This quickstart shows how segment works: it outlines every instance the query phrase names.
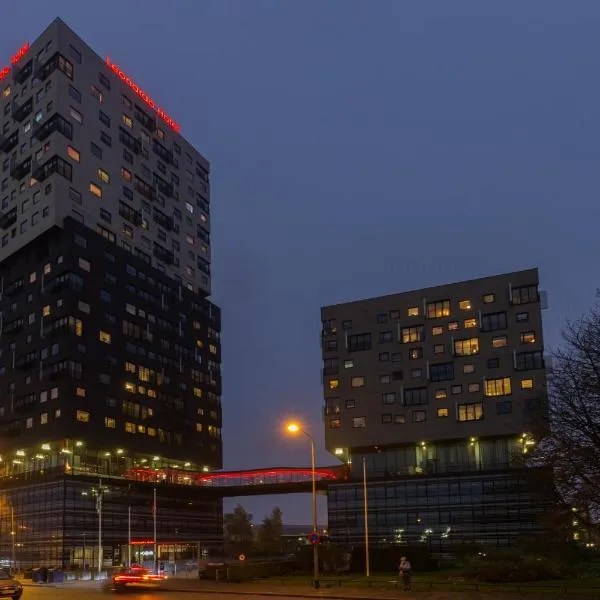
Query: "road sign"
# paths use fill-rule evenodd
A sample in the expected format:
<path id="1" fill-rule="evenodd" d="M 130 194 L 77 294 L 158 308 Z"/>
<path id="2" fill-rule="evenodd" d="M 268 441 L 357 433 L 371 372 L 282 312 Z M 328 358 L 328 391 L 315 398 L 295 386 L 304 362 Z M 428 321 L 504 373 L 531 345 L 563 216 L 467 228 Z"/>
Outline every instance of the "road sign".
<path id="1" fill-rule="evenodd" d="M 319 544 L 320 540 L 320 536 L 318 532 L 314 531 L 307 536 L 307 538 L 310 542 L 310 543 L 314 545 Z"/>
<path id="2" fill-rule="evenodd" d="M 245 561 L 246 558 L 244 554 L 240 554 L 238 558 L 239 558 L 240 561 Z"/>

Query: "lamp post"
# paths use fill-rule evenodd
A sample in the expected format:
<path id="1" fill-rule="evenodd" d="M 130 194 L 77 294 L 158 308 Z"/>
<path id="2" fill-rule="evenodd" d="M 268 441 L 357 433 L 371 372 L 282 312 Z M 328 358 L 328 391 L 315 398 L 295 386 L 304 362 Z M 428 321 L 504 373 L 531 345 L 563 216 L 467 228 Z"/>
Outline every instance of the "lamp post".
<path id="1" fill-rule="evenodd" d="M 296 423 L 290 423 L 287 427 L 287 431 L 293 434 L 300 433 L 304 434 L 309 440 L 311 445 L 311 459 L 312 481 L 312 511 L 313 533 L 318 533 L 317 507 L 316 486 L 315 449 L 315 442 L 313 437 Z M 319 580 L 319 561 L 318 548 L 319 540 L 313 541 L 313 586 L 316 590 L 320 587 Z"/>

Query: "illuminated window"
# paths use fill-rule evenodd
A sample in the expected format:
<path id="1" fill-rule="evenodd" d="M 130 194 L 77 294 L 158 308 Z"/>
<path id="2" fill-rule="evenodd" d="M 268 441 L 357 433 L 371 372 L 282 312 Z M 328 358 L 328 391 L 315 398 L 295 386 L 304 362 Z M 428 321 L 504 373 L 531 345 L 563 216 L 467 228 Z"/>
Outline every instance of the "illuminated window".
<path id="1" fill-rule="evenodd" d="M 145 434 L 146 432 L 146 427 L 143 425 L 138 425 L 137 428 L 137 432 L 140 433 Z"/>
<path id="2" fill-rule="evenodd" d="M 104 424 L 106 428 L 113 428 L 113 430 L 116 426 L 116 422 L 114 418 L 106 417 L 105 416 Z"/>
<path id="3" fill-rule="evenodd" d="M 80 268 L 88 272 L 91 270 L 91 266 L 90 262 L 82 258 L 79 258 L 78 263 Z"/>
<path id="4" fill-rule="evenodd" d="M 524 389 L 532 389 L 533 387 L 533 379 L 529 378 L 525 379 L 522 379 L 520 383 L 521 388 Z"/>
<path id="5" fill-rule="evenodd" d="M 90 413 L 86 411 L 81 410 L 77 410 L 76 415 L 76 419 L 77 421 L 86 423 L 89 422 L 90 418 Z"/>
<path id="6" fill-rule="evenodd" d="M 455 340 L 454 345 L 454 352 L 456 356 L 468 356 L 480 353 L 479 352 L 479 338 L 468 338 L 470 339 L 459 340 Z"/>
<path id="7" fill-rule="evenodd" d="M 135 364 L 130 362 L 126 362 L 125 365 L 125 371 L 131 373 L 136 373 L 137 368 Z"/>
<path id="8" fill-rule="evenodd" d="M 150 369 L 140 366 L 138 370 L 138 376 L 139 380 L 145 382 L 149 382 L 150 380 Z"/>
<path id="9" fill-rule="evenodd" d="M 330 379 L 328 383 L 328 386 L 330 390 L 334 390 L 338 388 L 339 386 L 339 379 Z"/>
<path id="10" fill-rule="evenodd" d="M 532 344 L 536 342 L 535 332 L 531 331 L 529 332 L 525 332 L 521 333 L 520 338 L 521 343 L 524 344 Z"/>
<path id="11" fill-rule="evenodd" d="M 450 316 L 450 300 L 443 300 L 439 301 L 428 303 L 426 307 L 427 311 L 427 318 L 437 318 L 446 317 Z"/>
<path id="12" fill-rule="evenodd" d="M 344 360 L 344 368 L 353 368 L 354 366 L 354 359 L 348 359 Z"/>
<path id="13" fill-rule="evenodd" d="M 90 89 L 91 95 L 97 99 L 101 104 L 104 100 L 104 98 L 103 94 L 95 85 L 91 85 Z"/>
<path id="14" fill-rule="evenodd" d="M 417 307 L 412 307 L 408 308 L 408 316 L 419 316 L 419 308 Z"/>
<path id="15" fill-rule="evenodd" d="M 148 397 L 155 398 L 157 397 L 156 391 L 152 389 L 148 389 L 147 392 Z"/>
<path id="16" fill-rule="evenodd" d="M 196 431 L 198 432 L 202 432 L 203 430 L 203 424 L 201 423 L 196 423 Z"/>
<path id="17" fill-rule="evenodd" d="M 341 419 L 338 417 L 334 417 L 329 419 L 328 424 L 329 424 L 329 428 L 334 429 L 340 428 L 341 426 Z"/>
<path id="18" fill-rule="evenodd" d="M 445 399 L 447 396 L 447 390 L 444 388 L 439 388 L 441 389 L 437 389 L 435 393 L 435 398 L 438 399 Z"/>
<path id="19" fill-rule="evenodd" d="M 413 327 L 405 327 L 401 329 L 401 339 L 402 343 L 411 343 L 423 341 L 424 335 L 424 327 L 421 325 Z"/>
<path id="20" fill-rule="evenodd" d="M 99 334 L 99 338 L 100 342 L 107 344 L 111 344 L 111 336 L 108 332 L 100 331 Z"/>
<path id="21" fill-rule="evenodd" d="M 110 178 L 109 174 L 105 171 L 99 167 L 98 172 L 98 176 L 100 180 L 107 184 L 110 182 Z"/>
<path id="22" fill-rule="evenodd" d="M 448 323 L 448 329 L 449 331 L 453 331 L 458 330 L 459 324 L 457 321 L 452 321 Z"/>
<path id="23" fill-rule="evenodd" d="M 70 115 L 72 119 L 81 124 L 83 120 L 83 117 L 81 113 L 74 108 L 72 106 L 70 109 Z"/>
<path id="24" fill-rule="evenodd" d="M 485 380 L 485 396 L 492 397 L 503 396 L 511 394 L 511 380 L 508 376 L 504 378 Z"/>
<path id="25" fill-rule="evenodd" d="M 49 316 L 51 311 L 50 312 L 50 307 L 51 306 L 47 305 L 43 307 L 42 314 L 45 317 Z"/>
<path id="26" fill-rule="evenodd" d="M 467 328 L 473 328 L 477 327 L 477 319 L 473 318 L 469 319 L 466 319 L 464 322 L 464 327 Z"/>
<path id="27" fill-rule="evenodd" d="M 89 191 L 94 195 L 99 198 L 102 198 L 102 189 L 94 183 L 90 183 L 89 186 Z"/>
<path id="28" fill-rule="evenodd" d="M 437 417 L 440 418 L 444 418 L 449 416 L 449 413 L 447 408 L 438 408 L 437 411 Z"/>
<path id="29" fill-rule="evenodd" d="M 362 428 L 366 427 L 366 418 L 367 417 L 364 416 L 360 417 L 356 417 L 352 419 L 352 424 L 353 428 Z"/>
<path id="30" fill-rule="evenodd" d="M 409 349 L 409 359 L 414 360 L 419 359 L 423 357 L 423 351 L 422 347 L 414 347 Z"/>
<path id="31" fill-rule="evenodd" d="M 436 344 L 435 346 L 434 344 L 433 350 L 434 354 L 443 354 L 445 350 L 445 348 L 444 344 Z"/>
<path id="32" fill-rule="evenodd" d="M 47 424 L 48 422 L 48 413 L 42 413 L 40 416 L 40 423 L 43 424 Z M 60 412 L 59 415 L 60 417 Z"/>
<path id="33" fill-rule="evenodd" d="M 467 404 L 458 405 L 458 422 L 474 421 L 483 419 L 483 403 L 471 403 Z"/>
<path id="34" fill-rule="evenodd" d="M 68 156 L 77 162 L 80 162 L 80 155 L 79 151 L 78 151 L 71 146 L 69 145 L 67 149 Z"/>
<path id="35" fill-rule="evenodd" d="M 490 293 L 483 296 L 483 303 L 487 304 L 492 303 L 495 301 L 495 294 Z"/>
<path id="36" fill-rule="evenodd" d="M 137 390 L 136 385 L 132 384 L 134 383 L 126 382 L 124 385 L 125 390 L 130 393 L 136 393 Z"/>
<path id="37" fill-rule="evenodd" d="M 122 122 L 125 126 L 129 128 L 133 128 L 133 121 L 131 117 L 124 113 L 122 115 Z"/>
<path id="38" fill-rule="evenodd" d="M 147 435 L 152 436 L 152 437 L 156 436 L 156 432 L 155 428 L 152 427 L 148 427 L 147 430 Z"/>
<path id="39" fill-rule="evenodd" d="M 123 179 L 128 182 L 131 182 L 132 178 L 132 173 L 127 169 L 123 167 L 121 169 L 121 174 Z"/>
<path id="40" fill-rule="evenodd" d="M 51 265 L 50 263 L 46 263 L 48 264 L 44 265 L 43 271 L 46 275 L 50 273 L 51 271 Z"/>
<path id="41" fill-rule="evenodd" d="M 463 300 L 459 302 L 459 306 L 460 310 L 464 311 L 468 311 L 472 308 L 470 300 Z"/>
<path id="42" fill-rule="evenodd" d="M 59 395 L 59 392 L 58 387 L 52 387 L 50 391 L 50 398 L 53 399 L 58 399 Z"/>
<path id="43" fill-rule="evenodd" d="M 464 364 L 463 367 L 463 373 L 465 374 L 469 374 L 474 373 L 475 369 L 473 364 Z"/>
<path id="44" fill-rule="evenodd" d="M 74 331 L 76 335 L 76 336 L 81 337 L 82 335 L 83 329 L 82 320 L 78 319 L 74 319 L 73 321 L 74 327 Z"/>
<path id="45" fill-rule="evenodd" d="M 444 327 L 438 326 L 432 328 L 432 334 L 433 336 L 442 335 L 444 331 L 443 328 Z"/>
<path id="46" fill-rule="evenodd" d="M 82 398 L 86 397 L 86 389 L 82 387 L 77 387 L 76 390 L 76 394 L 77 396 Z"/>
<path id="47" fill-rule="evenodd" d="M 507 346 L 507 337 L 505 336 L 496 336 L 492 338 L 492 347 L 495 348 L 502 348 Z"/>
<path id="48" fill-rule="evenodd" d="M 354 388 L 364 387 L 365 385 L 365 378 L 362 376 L 356 376 L 351 378 L 351 387 Z"/>
<path id="49" fill-rule="evenodd" d="M 480 384 L 478 383 L 470 383 L 468 386 L 468 392 L 472 393 L 479 392 L 480 390 Z"/>
<path id="50" fill-rule="evenodd" d="M 11 89 L 10 84 L 3 89 L 2 94 L 3 97 L 7 97 L 9 96 L 11 92 Z"/>
<path id="51" fill-rule="evenodd" d="M 129 225 L 123 224 L 121 230 L 122 234 L 126 236 L 126 237 L 133 238 L 133 230 Z"/>
<path id="52" fill-rule="evenodd" d="M 202 389 L 197 387 L 194 387 L 193 390 L 193 395 L 198 398 L 201 398 L 202 396 Z"/>
<path id="53" fill-rule="evenodd" d="M 130 422 L 126 422 L 125 425 L 125 431 L 128 433 L 135 433 L 135 424 Z"/>
<path id="54" fill-rule="evenodd" d="M 211 344 L 209 346 L 209 352 L 213 353 L 211 354 L 216 354 L 217 352 L 217 347 L 215 345 Z"/>

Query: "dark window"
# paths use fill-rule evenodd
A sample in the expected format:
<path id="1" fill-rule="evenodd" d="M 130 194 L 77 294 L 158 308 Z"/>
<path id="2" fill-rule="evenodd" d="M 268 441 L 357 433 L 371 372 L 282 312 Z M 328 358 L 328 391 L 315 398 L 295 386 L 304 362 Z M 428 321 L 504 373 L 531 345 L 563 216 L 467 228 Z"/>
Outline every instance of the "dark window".
<path id="1" fill-rule="evenodd" d="M 441 381 L 445 381 L 454 379 L 454 368 L 453 363 L 441 363 L 441 364 L 430 365 L 430 380 L 436 382 Z"/>
<path id="2" fill-rule="evenodd" d="M 128 163 L 131 164 L 133 164 L 133 155 L 128 151 L 124 149 L 123 152 L 123 160 Z"/>
<path id="3" fill-rule="evenodd" d="M 73 201 L 80 205 L 82 204 L 82 197 L 81 193 L 76 190 L 70 187 L 69 192 L 69 198 Z"/>
<path id="4" fill-rule="evenodd" d="M 130 99 L 125 95 L 122 95 L 121 102 L 122 100 L 122 104 L 128 108 L 132 108 L 132 103 Z"/>
<path id="5" fill-rule="evenodd" d="M 325 347 L 326 350 L 329 351 L 337 350 L 337 340 L 326 340 Z"/>
<path id="6" fill-rule="evenodd" d="M 111 147 L 112 145 L 112 140 L 110 136 L 106 133 L 105 132 L 101 132 L 100 137 L 100 139 L 106 146 Z"/>
<path id="7" fill-rule="evenodd" d="M 428 403 L 428 393 L 426 387 L 419 388 L 412 388 L 404 390 L 403 402 L 405 406 L 418 405 L 423 405 Z"/>
<path id="8" fill-rule="evenodd" d="M 69 56 L 75 60 L 78 64 L 82 64 L 82 56 L 80 52 L 73 45 L 69 45 Z"/>
<path id="9" fill-rule="evenodd" d="M 405 415 L 396 414 L 395 416 L 394 414 L 394 423 L 398 424 L 402 424 L 406 423 L 406 420 Z"/>
<path id="10" fill-rule="evenodd" d="M 402 354 L 399 352 L 395 352 L 391 354 L 391 358 L 392 362 L 401 362 L 402 360 Z"/>
<path id="11" fill-rule="evenodd" d="M 376 322 L 379 324 L 386 324 L 388 321 L 388 317 L 387 313 L 378 313 L 376 316 Z"/>
<path id="12" fill-rule="evenodd" d="M 516 354 L 516 370 L 521 371 L 539 369 L 544 369 L 544 362 L 543 353 L 540 351 L 536 351 L 534 352 L 524 352 Z"/>
<path id="13" fill-rule="evenodd" d="M 104 290 L 101 290 L 100 295 L 100 297 L 103 302 L 110 303 L 111 301 L 111 294 L 108 292 Z"/>
<path id="14" fill-rule="evenodd" d="M 92 154 L 101 159 L 102 159 L 103 150 L 97 145 L 95 143 L 91 142 L 91 150 Z"/>
<path id="15" fill-rule="evenodd" d="M 112 216 L 110 212 L 105 209 L 101 208 L 100 211 L 100 218 L 110 223 L 112 222 Z"/>
<path id="16" fill-rule="evenodd" d="M 347 348 L 349 352 L 352 352 L 369 350 L 372 348 L 371 333 L 364 333 L 362 334 L 349 335 L 347 339 Z"/>
<path id="17" fill-rule="evenodd" d="M 352 321 L 350 320 L 343 320 L 342 323 L 342 328 L 343 330 L 347 330 L 352 329 Z"/>
<path id="18" fill-rule="evenodd" d="M 487 360 L 487 368 L 491 369 L 495 368 L 499 368 L 499 359 L 497 358 L 492 358 Z"/>
<path id="19" fill-rule="evenodd" d="M 69 86 L 69 94 L 73 99 L 79 103 L 81 103 L 81 94 L 74 86 L 70 85 Z"/>
<path id="20" fill-rule="evenodd" d="M 516 314 L 516 321 L 519 322 L 527 322 L 529 319 L 529 313 L 527 312 L 520 312 Z"/>
<path id="21" fill-rule="evenodd" d="M 513 305 L 519 305 L 537 302 L 539 298 L 538 290 L 536 285 L 528 285 L 530 286 L 525 286 L 513 288 L 511 292 L 511 301 Z"/>
<path id="22" fill-rule="evenodd" d="M 99 119 L 105 126 L 110 127 L 111 121 L 110 117 L 103 112 L 104 111 L 99 111 Z"/>
<path id="23" fill-rule="evenodd" d="M 353 399 L 348 399 L 345 401 L 345 405 L 346 409 L 351 409 L 355 408 L 356 404 L 355 400 Z"/>
<path id="24" fill-rule="evenodd" d="M 382 414 L 381 419 L 383 424 L 391 424 L 392 422 L 392 414 L 388 413 L 389 414 Z"/>
<path id="25" fill-rule="evenodd" d="M 324 359 L 323 374 L 327 375 L 336 374 L 339 372 L 338 358 L 335 358 Z"/>
<path id="26" fill-rule="evenodd" d="M 500 312 L 494 313 L 482 314 L 481 329 L 483 332 L 492 331 L 502 330 L 507 328 L 507 316 L 506 312 Z"/>
<path id="27" fill-rule="evenodd" d="M 501 401 L 496 404 L 496 413 L 499 415 L 507 414 L 511 414 L 512 412 L 512 402 L 510 401 Z"/>
<path id="28" fill-rule="evenodd" d="M 382 343 L 388 343 L 393 341 L 393 336 L 392 331 L 384 331 L 379 333 L 379 342 Z"/>
<path id="29" fill-rule="evenodd" d="M 426 420 L 426 411 L 422 410 L 417 410 L 412 412 L 412 422 L 415 423 L 425 422 Z"/>
<path id="30" fill-rule="evenodd" d="M 109 80 L 104 74 L 100 73 L 99 74 L 99 80 L 100 84 L 104 86 L 106 89 L 110 90 L 111 85 Z"/>

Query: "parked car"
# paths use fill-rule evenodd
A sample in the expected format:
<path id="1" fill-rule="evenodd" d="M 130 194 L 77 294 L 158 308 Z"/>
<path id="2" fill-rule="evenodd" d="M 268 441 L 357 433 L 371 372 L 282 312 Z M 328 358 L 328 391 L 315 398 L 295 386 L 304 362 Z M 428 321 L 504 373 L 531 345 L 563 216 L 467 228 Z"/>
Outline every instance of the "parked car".
<path id="1" fill-rule="evenodd" d="M 8 571 L 4 570 L 0 572 L 0 597 L 5 598 L 9 597 L 14 600 L 18 600 L 21 598 L 23 591 L 22 585 L 15 579 L 12 576 Z"/>

